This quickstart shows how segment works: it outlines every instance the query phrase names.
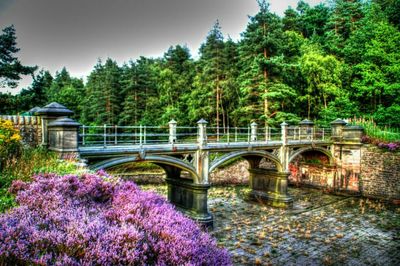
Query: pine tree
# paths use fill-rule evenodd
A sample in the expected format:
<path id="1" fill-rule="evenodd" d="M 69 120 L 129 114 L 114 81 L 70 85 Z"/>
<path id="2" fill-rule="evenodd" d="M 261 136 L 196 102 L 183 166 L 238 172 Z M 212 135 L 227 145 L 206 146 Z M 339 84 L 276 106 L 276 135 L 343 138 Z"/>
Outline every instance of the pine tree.
<path id="1" fill-rule="evenodd" d="M 243 96 L 241 103 L 241 112 L 248 121 L 252 119 L 267 121 L 271 114 L 271 103 L 268 95 L 269 89 L 268 85 L 271 80 L 270 71 L 273 66 L 273 62 L 272 57 L 279 55 L 282 44 L 283 32 L 283 26 L 279 17 L 269 11 L 269 4 L 265 1 L 259 1 L 260 10 L 255 16 L 251 17 L 246 30 L 242 35 L 243 38 L 239 47 L 239 52 L 241 68 L 241 73 L 239 77 L 239 81 L 241 92 Z"/>
<path id="2" fill-rule="evenodd" d="M 7 86 L 11 88 L 17 88 L 18 82 L 21 78 L 21 75 L 32 75 L 37 68 L 36 66 L 32 67 L 28 66 L 23 66 L 15 55 L 20 49 L 16 47 L 16 34 L 14 26 L 10 26 L 3 29 L 3 32 L 0 36 L 0 87 L 4 87 Z"/>

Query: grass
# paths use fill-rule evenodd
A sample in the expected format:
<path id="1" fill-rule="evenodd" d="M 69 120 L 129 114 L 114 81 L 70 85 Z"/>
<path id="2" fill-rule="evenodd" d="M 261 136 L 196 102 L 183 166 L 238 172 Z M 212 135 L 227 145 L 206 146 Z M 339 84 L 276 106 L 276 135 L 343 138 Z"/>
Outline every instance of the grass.
<path id="1" fill-rule="evenodd" d="M 393 142 L 400 141 L 400 129 L 398 128 L 383 127 L 383 128 L 376 125 L 376 124 L 373 120 L 369 120 L 364 118 L 357 118 L 355 119 L 351 119 L 350 122 L 351 124 L 358 125 L 364 127 L 366 135 L 370 137 L 384 141 L 386 141 Z"/>
<path id="2" fill-rule="evenodd" d="M 43 173 L 53 173 L 61 175 L 78 173 L 86 170 L 76 166 L 75 161 L 71 160 L 60 160 L 57 154 L 46 150 L 42 148 L 33 148 L 25 147 L 19 156 L 13 156 L 4 161 L 0 170 L 0 214 L 15 205 L 14 196 L 7 191 L 14 180 L 30 181 L 34 174 Z"/>

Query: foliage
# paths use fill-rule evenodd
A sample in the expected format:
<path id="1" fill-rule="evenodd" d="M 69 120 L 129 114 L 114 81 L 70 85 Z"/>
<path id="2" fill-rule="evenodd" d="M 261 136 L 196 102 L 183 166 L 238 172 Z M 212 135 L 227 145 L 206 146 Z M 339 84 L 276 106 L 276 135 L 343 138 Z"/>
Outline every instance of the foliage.
<path id="1" fill-rule="evenodd" d="M 282 18 L 270 11 L 268 1 L 258 0 L 259 11 L 249 17 L 248 25 L 237 42 L 224 36 L 218 20 L 211 28 L 199 50 L 199 59 L 192 59 L 189 48 L 179 45 L 171 46 L 161 58 L 140 57 L 120 66 L 111 58 L 97 62 L 84 85 L 82 80 L 71 77 L 65 67 L 53 77 L 44 70 L 35 76 L 33 84 L 18 95 L 0 94 L 0 113 L 14 114 L 51 101 L 58 101 L 74 111 L 77 119 L 83 124 L 148 125 L 165 125 L 173 118 L 181 125 L 194 125 L 200 118 L 206 118 L 209 126 L 244 127 L 254 121 L 260 124 L 276 125 L 284 120 L 294 121 L 306 117 L 325 125 L 339 117 L 347 117 L 361 114 L 374 118 L 378 124 L 387 123 L 395 126 L 400 122 L 396 113 L 400 104 L 400 55 L 399 0 L 332 0 L 312 7 L 304 1 L 299 1 L 296 8 L 288 8 Z M 15 34 L 13 30 L 8 29 L 9 36 Z"/>
<path id="2" fill-rule="evenodd" d="M 108 265 L 231 265 L 230 259 L 226 250 L 219 249 L 213 240 L 191 220 L 175 210 L 173 206 L 154 193 L 141 191 L 133 182 L 113 182 L 104 171 L 97 174 L 85 174 L 79 177 L 74 175 L 59 176 L 54 174 L 33 176 L 33 183 L 15 181 L 9 191 L 17 194 L 17 202 L 21 205 L 0 217 L 0 254 L 1 262 L 7 264 L 83 265 L 89 264 Z"/>
<path id="3" fill-rule="evenodd" d="M 16 46 L 16 36 L 14 26 L 9 26 L 5 28 L 4 27 L 3 32 L 0 36 L 0 87 L 8 86 L 14 89 L 18 84 L 18 80 L 20 80 L 22 75 L 26 75 L 33 74 L 37 67 L 23 66 L 15 55 L 19 50 Z"/>
<path id="4" fill-rule="evenodd" d="M 70 173 L 78 173 L 86 170 L 77 167 L 73 159 L 67 160 L 59 160 L 57 154 L 41 148 L 37 148 L 23 147 L 17 157 L 14 152 L 14 156 L 10 156 L 4 161 L 3 166 L 0 172 L 0 213 L 15 205 L 14 198 L 8 191 L 11 183 L 15 180 L 29 181 L 34 174 L 45 173 L 54 173 L 62 175 Z"/>
<path id="5" fill-rule="evenodd" d="M 362 139 L 362 143 L 368 143 L 376 145 L 380 148 L 385 149 L 391 151 L 396 151 L 400 150 L 400 132 L 399 128 L 381 127 L 377 126 L 373 120 L 365 119 L 359 119 L 355 118 L 350 120 L 350 123 L 360 125 L 364 128 L 366 134 Z"/>
<path id="6" fill-rule="evenodd" d="M 18 130 L 14 128 L 12 121 L 0 119 L 0 171 L 4 161 L 8 158 L 14 158 L 19 152 L 21 148 L 21 137 Z"/>

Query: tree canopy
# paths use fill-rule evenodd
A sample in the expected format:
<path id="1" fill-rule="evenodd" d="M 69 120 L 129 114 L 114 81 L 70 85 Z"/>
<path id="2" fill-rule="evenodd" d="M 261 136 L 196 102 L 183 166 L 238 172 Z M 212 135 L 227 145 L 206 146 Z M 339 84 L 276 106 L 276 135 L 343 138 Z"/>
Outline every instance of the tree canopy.
<path id="1" fill-rule="evenodd" d="M 212 127 L 243 126 L 255 121 L 261 125 L 275 126 L 283 121 L 294 122 L 307 118 L 326 124 L 339 117 L 362 116 L 373 117 L 378 123 L 398 126 L 398 112 L 400 104 L 400 43 L 398 0 L 333 0 L 326 4 L 311 6 L 300 0 L 296 8 L 287 8 L 282 18 L 271 12 L 267 0 L 258 0 L 259 11 L 249 17 L 248 25 L 237 42 L 224 35 L 218 20 L 211 28 L 199 50 L 198 59 L 193 59 L 188 47 L 180 45 L 172 46 L 159 58 L 141 57 L 119 66 L 111 57 L 96 64 L 86 81 L 72 77 L 64 67 L 52 77 L 49 72 L 42 69 L 34 78 L 33 84 L 16 95 L 0 94 L 0 113 L 17 113 L 51 101 L 58 101 L 75 111 L 77 119 L 86 124 L 151 125 L 166 125 L 172 118 L 182 125 L 194 125 L 200 118 L 205 118 Z M 2 85 L 16 86 L 21 74 L 32 74 L 35 68 L 22 66 L 15 56 L 17 50 L 14 27 L 7 27 L 0 37 L 1 58 L 0 65 L 0 79 Z"/>

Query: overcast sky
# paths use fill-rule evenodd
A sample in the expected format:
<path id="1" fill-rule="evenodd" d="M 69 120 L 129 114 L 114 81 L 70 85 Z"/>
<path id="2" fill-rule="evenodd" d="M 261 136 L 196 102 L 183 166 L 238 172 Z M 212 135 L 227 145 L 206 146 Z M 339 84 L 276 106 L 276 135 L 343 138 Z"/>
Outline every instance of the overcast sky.
<path id="1" fill-rule="evenodd" d="M 240 33 L 244 31 L 248 22 L 248 15 L 255 15 L 258 11 L 258 6 L 256 0 L 0 0 L 0 29 L 13 24 L 16 30 L 18 46 L 21 50 L 17 55 L 24 65 L 36 65 L 49 71 L 54 75 L 56 71 L 65 66 L 72 76 L 84 78 L 90 73 L 99 58 L 103 59 L 110 57 L 121 64 L 142 55 L 149 57 L 160 57 L 172 45 L 180 44 L 187 45 L 196 58 L 198 49 L 214 23 L 218 19 L 225 37 L 230 36 L 235 40 L 240 39 Z M 298 0 L 270 0 L 270 10 L 281 16 L 289 5 L 296 8 Z M 21 88 L 29 86 L 31 79 L 26 77 L 17 89 L 9 90 L 13 93 L 18 92 Z M 316 0 L 305 0 L 312 5 L 321 2 Z M 0 88 L 2 92 L 7 90 Z"/>

